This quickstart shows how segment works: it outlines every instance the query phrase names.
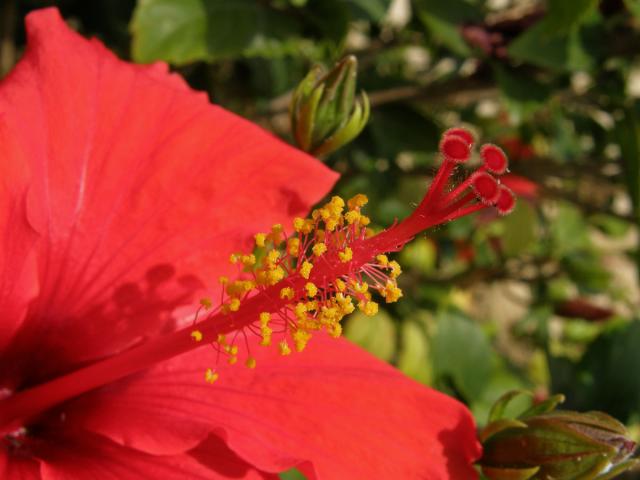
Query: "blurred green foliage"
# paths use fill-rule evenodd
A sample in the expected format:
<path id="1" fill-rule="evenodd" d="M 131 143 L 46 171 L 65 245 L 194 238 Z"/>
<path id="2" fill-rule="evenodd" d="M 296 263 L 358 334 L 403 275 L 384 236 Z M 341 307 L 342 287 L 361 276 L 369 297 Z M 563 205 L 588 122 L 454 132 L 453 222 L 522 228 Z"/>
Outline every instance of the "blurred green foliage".
<path id="1" fill-rule="evenodd" d="M 438 161 L 436 153 L 440 131 L 453 125 L 471 125 L 479 139 L 500 144 L 510 154 L 512 173 L 506 182 L 520 194 L 519 205 L 510 217 L 480 215 L 441 227 L 420 238 L 399 255 L 406 273 L 400 279 L 406 296 L 371 320 L 354 315 L 345 327 L 347 336 L 419 381 L 453 394 L 468 404 L 482 424 L 493 401 L 510 388 L 529 388 L 541 397 L 563 392 L 569 408 L 606 410 L 640 433 L 640 318 L 638 221 L 640 217 L 640 2 L 636 0 L 142 0 L 64 0 L 57 2 L 29 0 L 3 2 L 3 17 L 14 48 L 3 47 L 2 68 L 7 71 L 25 43 L 20 19 L 30 9 L 56 3 L 70 23 L 85 34 L 98 36 L 123 57 L 139 62 L 166 61 L 195 88 L 207 91 L 212 100 L 252 120 L 289 141 L 288 102 L 292 91 L 315 62 L 330 66 L 348 53 L 357 56 L 359 85 L 371 99 L 372 119 L 358 139 L 324 160 L 343 175 L 336 192 L 348 196 L 362 191 L 371 198 L 369 213 L 380 228 L 407 214 L 424 193 Z"/>

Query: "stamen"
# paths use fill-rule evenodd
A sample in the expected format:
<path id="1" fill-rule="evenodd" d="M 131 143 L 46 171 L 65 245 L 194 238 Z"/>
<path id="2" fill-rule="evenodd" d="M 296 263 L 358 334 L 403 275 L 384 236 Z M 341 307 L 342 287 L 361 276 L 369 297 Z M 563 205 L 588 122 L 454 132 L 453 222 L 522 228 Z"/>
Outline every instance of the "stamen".
<path id="1" fill-rule="evenodd" d="M 231 364 L 238 363 L 239 349 L 235 342 L 240 334 L 245 341 L 244 363 L 248 369 L 256 367 L 246 335 L 258 335 L 262 346 L 276 345 L 282 356 L 303 351 L 316 333 L 322 331 L 334 337 L 341 336 L 343 318 L 358 308 L 368 315 L 375 315 L 380 308 L 373 295 L 378 295 L 389 304 L 403 297 L 397 281 L 402 269 L 397 262 L 389 259 L 388 254 L 399 250 L 415 236 L 427 229 L 479 210 L 495 207 L 499 214 L 508 214 L 515 207 L 515 195 L 493 176 L 507 171 L 507 159 L 497 146 L 484 146 L 479 153 L 484 163 L 462 182 L 454 183 L 454 171 L 470 158 L 473 136 L 467 130 L 457 128 L 446 132 L 439 146 L 443 161 L 423 200 L 409 217 L 376 234 L 368 226 L 370 221 L 361 211 L 369 199 L 361 193 L 347 201 L 335 196 L 324 206 L 313 211 L 309 219 L 295 218 L 292 233 L 276 223 L 268 233 L 256 233 L 254 251 L 230 254 L 229 261 L 238 267 L 237 281 L 220 276 L 221 293 L 215 309 L 211 300 L 203 300 L 194 317 L 193 324 L 175 332 L 160 336 L 131 349 L 1 400 L 0 425 L 10 426 L 65 400 L 198 347 L 206 340 L 216 352 L 216 361 L 225 358 Z M 205 381 L 212 384 L 220 378 L 218 372 L 211 367 L 205 371 Z"/>
<path id="2" fill-rule="evenodd" d="M 455 168 L 470 159 L 473 137 L 466 129 L 456 128 L 444 133 L 440 146 L 443 162 L 422 202 L 410 217 L 377 235 L 371 236 L 368 228 L 369 220 L 361 211 L 369 199 L 360 193 L 347 201 L 335 196 L 324 206 L 313 211 L 308 219 L 296 218 L 293 223 L 293 235 L 287 236 L 281 224 L 274 225 L 269 234 L 259 233 L 255 235 L 255 252 L 233 253 L 230 258 L 231 263 L 241 266 L 240 275 L 252 274 L 253 280 L 221 281 L 226 295 L 223 299 L 222 313 L 242 315 L 244 304 L 260 302 L 261 308 L 252 321 L 244 322 L 245 331 L 259 335 L 263 346 L 271 346 L 274 334 L 277 338 L 280 355 L 291 355 L 290 341 L 300 353 L 312 338 L 314 332 L 322 330 L 335 337 L 342 333 L 341 319 L 357 308 L 367 315 L 375 315 L 379 309 L 378 303 L 372 299 L 372 293 L 377 293 L 388 303 L 396 302 L 404 295 L 396 282 L 402 270 L 397 262 L 388 258 L 387 253 L 398 250 L 416 234 L 430 227 L 494 205 L 500 214 L 506 214 L 515 206 L 515 197 L 509 189 L 501 185 L 492 174 L 501 174 L 507 170 L 507 159 L 502 150 L 493 145 L 485 145 L 479 152 L 484 164 L 456 186 L 450 185 Z M 219 351 L 227 355 L 230 364 L 237 363 L 237 347 L 222 336 L 218 341 Z M 255 360 L 250 355 L 245 363 L 248 368 L 255 368 Z M 194 329 L 192 336 L 197 342 L 200 337 Z"/>

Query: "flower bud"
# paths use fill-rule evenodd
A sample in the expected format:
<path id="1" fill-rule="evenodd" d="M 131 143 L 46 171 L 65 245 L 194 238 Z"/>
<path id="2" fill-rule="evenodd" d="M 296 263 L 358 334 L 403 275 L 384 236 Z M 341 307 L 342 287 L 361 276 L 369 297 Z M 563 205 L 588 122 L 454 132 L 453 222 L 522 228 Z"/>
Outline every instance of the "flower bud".
<path id="1" fill-rule="evenodd" d="M 600 412 L 555 411 L 556 406 L 564 400 L 563 395 L 557 395 L 531 407 L 515 418 L 505 418 L 503 415 L 508 403 L 513 399 L 522 395 L 532 396 L 529 392 L 513 391 L 500 398 L 491 410 L 488 424 L 479 435 L 483 446 L 483 455 L 480 462 L 483 474 L 490 480 L 525 480 L 534 479 L 575 480 L 586 479 L 603 480 L 612 478 L 636 465 L 638 460 L 630 458 L 636 445 L 630 438 L 625 426 L 607 414 Z"/>
<path id="2" fill-rule="evenodd" d="M 321 66 L 314 66 L 304 79 L 300 82 L 293 95 L 290 107 L 291 125 L 294 139 L 299 148 L 316 156 L 327 155 L 353 140 L 362 130 L 368 121 L 370 110 L 368 98 L 363 91 L 358 99 L 355 94 L 357 73 L 357 59 L 353 56 L 347 56 L 335 65 L 329 72 L 325 72 Z"/>

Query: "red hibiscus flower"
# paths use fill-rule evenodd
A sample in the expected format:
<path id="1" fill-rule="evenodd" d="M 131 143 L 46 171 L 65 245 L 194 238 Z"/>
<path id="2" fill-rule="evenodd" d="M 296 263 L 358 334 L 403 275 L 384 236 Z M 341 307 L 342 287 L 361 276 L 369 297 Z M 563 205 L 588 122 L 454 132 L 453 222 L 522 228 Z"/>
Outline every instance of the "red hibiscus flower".
<path id="1" fill-rule="evenodd" d="M 514 197 L 491 176 L 505 170 L 507 161 L 494 146 L 483 149 L 484 166 L 456 188 L 447 189 L 454 166 L 468 158 L 472 140 L 465 130 L 448 131 L 440 147 L 445 160 L 421 206 L 407 219 L 372 237 L 360 212 L 365 197 L 356 197 L 343 216 L 344 202 L 335 198 L 309 220 L 294 220 L 297 237 L 289 236 L 281 255 L 276 248 L 288 230 L 255 237 L 259 246 L 267 240 L 274 245 L 252 280 L 245 279 L 256 261 L 250 254 L 233 258 L 246 265 L 243 279 L 216 288 L 214 280 L 239 271 L 227 262 L 230 252 L 252 249 L 253 233 L 267 230 L 273 221 L 288 224 L 327 192 L 337 177 L 317 161 L 285 145 L 249 123 L 209 103 L 161 65 L 135 66 L 119 61 L 97 41 L 87 41 L 68 29 L 53 8 L 28 15 L 28 48 L 22 61 L 0 86 L 0 456 L 0 479 L 90 479 L 277 478 L 276 473 L 296 466 L 311 478 L 346 479 L 475 479 L 472 463 L 479 455 L 472 418 L 464 405 L 410 380 L 339 337 L 339 317 L 352 307 L 352 298 L 368 313 L 378 307 L 365 287 L 364 278 L 390 302 L 401 295 L 395 281 L 399 268 L 385 257 L 426 228 L 494 204 L 504 214 L 512 208 Z M 204 290 L 223 303 L 186 328 L 176 312 Z M 287 337 L 303 353 L 290 355 Z M 273 336 L 281 348 L 265 348 Z M 238 358 L 255 369 L 232 365 Z"/>

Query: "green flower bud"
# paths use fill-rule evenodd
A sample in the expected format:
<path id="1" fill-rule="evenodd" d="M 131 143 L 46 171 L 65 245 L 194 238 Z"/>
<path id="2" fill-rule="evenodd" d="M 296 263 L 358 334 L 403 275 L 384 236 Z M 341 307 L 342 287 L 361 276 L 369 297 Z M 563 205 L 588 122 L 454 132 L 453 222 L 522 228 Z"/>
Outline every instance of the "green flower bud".
<path id="1" fill-rule="evenodd" d="M 290 107 L 291 125 L 294 139 L 299 148 L 316 156 L 327 155 L 353 140 L 362 130 L 368 121 L 370 110 L 368 98 L 364 92 L 356 99 L 357 59 L 353 56 L 348 56 L 335 65 L 333 69 L 326 73 L 321 66 L 314 66 L 298 86 L 293 95 Z"/>
<path id="2" fill-rule="evenodd" d="M 492 408 L 487 426 L 480 432 L 480 439 L 483 445 L 483 455 L 479 463 L 485 476 L 490 480 L 603 480 L 610 479 L 635 466 L 639 461 L 630 458 L 637 445 L 631 440 L 625 426 L 607 414 L 600 412 L 555 411 L 556 406 L 565 399 L 562 395 L 554 396 L 544 402 L 534 405 L 514 418 L 504 418 L 504 412 L 509 402 L 518 396 L 525 395 L 532 397 L 532 393 L 521 391 L 512 391 L 500 398 Z"/>

